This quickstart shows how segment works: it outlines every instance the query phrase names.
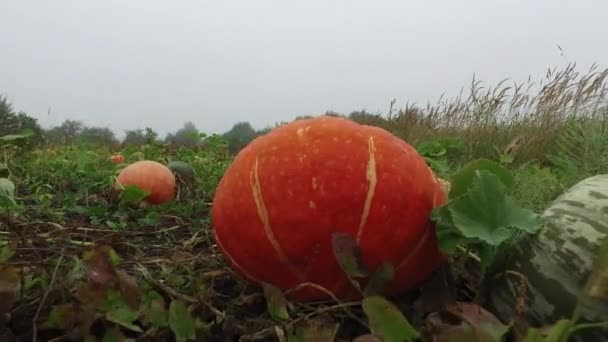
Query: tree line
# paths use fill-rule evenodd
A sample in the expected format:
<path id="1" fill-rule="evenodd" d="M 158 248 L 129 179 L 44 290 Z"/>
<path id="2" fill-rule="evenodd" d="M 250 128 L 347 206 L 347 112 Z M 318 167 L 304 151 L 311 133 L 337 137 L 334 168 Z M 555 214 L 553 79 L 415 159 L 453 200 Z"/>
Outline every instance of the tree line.
<path id="1" fill-rule="evenodd" d="M 177 131 L 168 134 L 161 140 L 159 134 L 149 127 L 126 130 L 124 139 L 118 139 L 113 131 L 106 127 L 90 127 L 79 121 L 68 119 L 59 125 L 46 129 L 41 127 L 36 119 L 21 111 L 15 111 L 6 96 L 0 96 L 0 137 L 10 134 L 17 134 L 24 131 L 33 132 L 33 138 L 28 140 L 28 144 L 39 146 L 43 145 L 50 146 L 63 145 L 82 142 L 92 144 L 97 144 L 113 146 L 130 145 L 140 145 L 152 143 L 161 143 L 192 147 L 196 146 L 202 143 L 200 132 L 193 122 L 187 122 Z M 287 122 L 280 122 L 260 130 L 254 129 L 250 123 L 245 121 L 234 124 L 232 128 L 220 135 L 227 143 L 229 152 L 235 154 L 257 137 L 267 133 L 273 128 Z M 345 115 L 331 111 L 326 112 L 325 115 L 346 117 L 360 123 L 382 126 L 388 121 L 379 114 L 372 114 L 362 110 Z M 295 120 L 309 118 L 309 116 L 300 116 Z"/>

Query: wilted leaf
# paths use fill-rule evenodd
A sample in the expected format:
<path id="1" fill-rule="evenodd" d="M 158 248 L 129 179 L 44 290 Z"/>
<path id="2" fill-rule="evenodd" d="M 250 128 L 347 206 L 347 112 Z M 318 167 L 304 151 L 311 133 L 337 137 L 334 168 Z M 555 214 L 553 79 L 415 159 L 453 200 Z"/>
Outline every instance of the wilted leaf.
<path id="1" fill-rule="evenodd" d="M 383 262 L 374 272 L 370 277 L 369 281 L 366 286 L 364 293 L 365 296 L 379 295 L 382 294 L 387 283 L 391 281 L 394 275 L 394 268 L 391 264 L 387 262 Z"/>
<path id="2" fill-rule="evenodd" d="M 450 179 L 451 187 L 449 195 L 450 199 L 460 196 L 468 191 L 472 185 L 476 177 L 477 171 L 483 170 L 492 173 L 499 179 L 501 184 L 508 190 L 512 188 L 514 182 L 512 173 L 508 170 L 500 166 L 499 164 L 487 159 L 478 159 L 467 164 L 456 172 Z"/>
<path id="3" fill-rule="evenodd" d="M 436 341 L 469 341 L 488 342 L 501 341 L 504 335 L 509 331 L 510 327 L 505 325 L 492 314 L 478 305 L 464 302 L 459 302 L 454 305 L 448 306 L 446 312 L 459 319 L 461 323 L 456 325 L 450 324 L 446 324 L 436 337 Z"/>
<path id="4" fill-rule="evenodd" d="M 361 251 L 355 239 L 351 235 L 337 232 L 332 234 L 332 247 L 334 255 L 336 258 L 339 265 L 347 275 L 351 279 L 363 277 L 366 277 L 370 274 L 363 264 Z"/>
<path id="5" fill-rule="evenodd" d="M 169 325 L 171 329 L 175 335 L 177 341 L 181 341 L 194 340 L 196 336 L 195 322 L 193 318 L 184 303 L 180 300 L 173 300 L 170 305 L 169 310 Z"/>
<path id="6" fill-rule="evenodd" d="M 136 279 L 130 275 L 123 271 L 117 271 L 118 278 L 120 291 L 122 296 L 131 309 L 136 310 L 139 308 L 140 290 Z"/>
<path id="7" fill-rule="evenodd" d="M 313 319 L 305 320 L 301 322 L 288 332 L 287 339 L 288 342 L 306 342 L 310 341 L 325 342 L 334 342 L 339 325 L 339 324 L 335 322 L 329 317 L 325 315 L 325 319 Z"/>
<path id="8" fill-rule="evenodd" d="M 85 262 L 86 272 L 89 279 L 94 282 L 104 287 L 111 287 L 117 282 L 117 274 L 115 269 L 116 255 L 114 251 L 108 246 L 102 245 L 96 247 L 93 249 L 86 252 L 83 257 L 83 261 Z"/>
<path id="9" fill-rule="evenodd" d="M 269 313 L 272 317 L 276 319 L 285 320 L 289 318 L 287 307 L 287 301 L 284 296 L 282 292 L 276 287 L 270 284 L 265 283 L 262 285 L 267 305 L 267 309 Z"/>
<path id="10" fill-rule="evenodd" d="M 377 296 L 372 296 L 363 299 L 363 309 L 369 320 L 371 333 L 379 338 L 383 341 L 400 341 L 404 342 L 409 341 L 415 341 L 420 335 L 396 306 L 384 298 Z"/>
<path id="11" fill-rule="evenodd" d="M 107 288 L 100 286 L 96 283 L 89 281 L 79 285 L 75 291 L 75 296 L 81 304 L 95 308 L 101 305 L 106 301 L 107 297 Z"/>
<path id="12" fill-rule="evenodd" d="M 529 210 L 519 207 L 505 192 L 505 187 L 493 173 L 485 170 L 479 170 L 476 174 L 472 187 L 469 192 L 451 200 L 444 206 L 434 210 L 433 219 L 437 221 L 437 228 L 440 247 L 445 251 L 453 251 L 453 243 L 445 238 L 445 236 L 458 238 L 459 235 L 465 238 L 480 241 L 492 246 L 497 246 L 511 237 L 517 229 L 530 233 L 534 233 L 539 229 L 542 221 L 539 215 Z"/>

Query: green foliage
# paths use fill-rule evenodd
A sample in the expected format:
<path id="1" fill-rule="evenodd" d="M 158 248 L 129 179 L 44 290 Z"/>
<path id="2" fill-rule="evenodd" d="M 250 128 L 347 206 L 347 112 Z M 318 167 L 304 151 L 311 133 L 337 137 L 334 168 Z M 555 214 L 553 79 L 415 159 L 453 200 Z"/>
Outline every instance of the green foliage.
<path id="1" fill-rule="evenodd" d="M 196 336 L 196 329 L 195 322 L 189 311 L 183 301 L 176 299 L 171 302 L 169 309 L 168 322 L 174 334 L 177 341 L 185 341 L 194 340 Z"/>
<path id="2" fill-rule="evenodd" d="M 488 267 L 497 249 L 520 232 L 533 234 L 540 229 L 541 220 L 539 215 L 527 209 L 522 208 L 509 196 L 508 191 L 512 183 L 512 177 L 510 173 L 498 165 L 488 161 L 474 161 L 464 167 L 452 177 L 452 187 L 447 204 L 433 210 L 432 218 L 435 222 L 439 246 L 445 253 L 452 254 L 456 253 L 458 245 L 465 245 L 478 251 L 482 257 L 482 264 L 484 269 Z"/>
<path id="3" fill-rule="evenodd" d="M 248 122 L 239 122 L 234 125 L 230 130 L 223 134 L 223 138 L 227 140 L 228 144 L 228 149 L 231 153 L 235 154 L 243 148 L 253 140 L 257 135 L 256 131 L 253 128 Z"/>
<path id="4" fill-rule="evenodd" d="M 548 167 L 544 167 L 535 162 L 530 162 L 521 165 L 513 170 L 513 183 L 512 194 L 514 199 L 524 207 L 539 213 L 543 211 L 548 204 L 561 193 L 564 189 L 555 171 Z"/>
<path id="5" fill-rule="evenodd" d="M 275 286 L 270 284 L 264 284 L 262 285 L 267 305 L 267 309 L 270 315 L 273 319 L 280 320 L 285 320 L 289 319 L 289 316 L 287 308 L 287 302 L 281 291 Z"/>
<path id="6" fill-rule="evenodd" d="M 457 138 L 438 138 L 440 139 L 435 139 L 424 141 L 417 145 L 416 149 L 420 155 L 424 158 L 433 171 L 441 177 L 444 177 L 449 174 L 456 160 L 463 155 L 465 151 L 465 147 L 462 141 Z"/>
<path id="7" fill-rule="evenodd" d="M 10 180 L 6 178 L 0 178 L 0 203 L 6 205 L 7 201 L 14 205 L 15 202 L 15 187 L 14 183 Z"/>
<path id="8" fill-rule="evenodd" d="M 608 172 L 608 119 L 599 120 L 581 121 L 572 119 L 567 121 L 562 133 L 556 141 L 548 158 L 554 166 L 557 175 L 562 183 L 568 187 L 587 177 Z"/>
<path id="9" fill-rule="evenodd" d="M 419 333 L 410 323 L 407 319 L 396 306 L 384 298 L 379 296 L 371 296 L 364 299 L 362 305 L 363 309 L 369 320 L 371 333 L 382 341 L 413 341 L 420 337 Z"/>

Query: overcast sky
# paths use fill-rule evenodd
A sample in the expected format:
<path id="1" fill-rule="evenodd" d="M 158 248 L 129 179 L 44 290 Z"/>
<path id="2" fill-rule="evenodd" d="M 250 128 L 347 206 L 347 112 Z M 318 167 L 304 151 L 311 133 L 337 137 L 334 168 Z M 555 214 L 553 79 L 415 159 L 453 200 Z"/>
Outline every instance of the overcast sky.
<path id="1" fill-rule="evenodd" d="M 192 121 L 204 132 L 223 132 L 239 121 L 250 121 L 255 129 L 300 115 L 321 113 L 330 110 L 346 113 L 359 109 L 386 112 L 393 97 L 403 107 L 408 100 L 423 103 L 436 100 L 442 93 L 455 94 L 476 75 L 478 79 L 491 83 L 507 77 L 523 82 L 530 75 L 543 75 L 548 68 L 575 61 L 584 71 L 595 61 L 603 68 L 608 67 L 608 0 L 366 0 L 239 0 L 192 1 L 124 0 L 83 1 L 79 0 L 0 0 L 0 94 L 7 95 L 17 110 L 22 110 L 39 119 L 44 126 L 60 124 L 66 118 L 80 120 L 89 125 L 108 126 L 120 134 L 126 129 L 150 126 L 163 134 L 181 127 L 185 121 Z M 556 44 L 564 48 L 565 56 L 561 56 Z"/>

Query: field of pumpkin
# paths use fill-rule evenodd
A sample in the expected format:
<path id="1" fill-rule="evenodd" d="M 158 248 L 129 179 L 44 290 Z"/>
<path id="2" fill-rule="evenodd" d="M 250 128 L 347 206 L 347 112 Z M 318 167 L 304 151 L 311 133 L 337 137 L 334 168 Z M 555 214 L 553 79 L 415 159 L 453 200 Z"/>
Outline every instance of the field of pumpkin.
<path id="1" fill-rule="evenodd" d="M 362 125 L 344 118 L 321 116 L 284 124 L 255 139 L 235 156 L 227 154 L 225 142 L 218 138 L 196 149 L 158 143 L 115 149 L 77 144 L 24 151 L 16 144 L 3 144 L 0 174 L 0 339 L 10 341 L 464 341 L 608 341 L 608 174 L 559 174 L 565 167 L 513 162 L 507 152 L 494 158 L 449 159 L 458 139 L 425 141 L 414 146 L 379 127 Z"/>

